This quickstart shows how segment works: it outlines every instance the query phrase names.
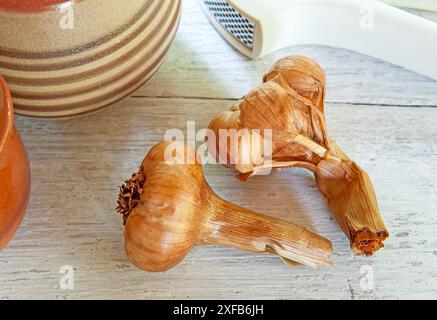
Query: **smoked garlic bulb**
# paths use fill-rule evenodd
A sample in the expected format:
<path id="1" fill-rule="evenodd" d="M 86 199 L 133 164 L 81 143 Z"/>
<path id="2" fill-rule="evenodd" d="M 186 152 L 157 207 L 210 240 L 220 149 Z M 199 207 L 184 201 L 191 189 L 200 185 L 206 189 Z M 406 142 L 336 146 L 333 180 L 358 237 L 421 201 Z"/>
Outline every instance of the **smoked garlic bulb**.
<path id="1" fill-rule="evenodd" d="M 292 56 L 278 61 L 264 77 L 264 83 L 253 90 L 229 110 L 215 117 L 209 125 L 218 141 L 220 130 L 237 129 L 249 129 L 272 129 L 271 153 L 267 162 L 263 147 L 248 143 L 238 143 L 238 152 L 218 147 L 219 142 L 208 138 L 210 152 L 218 159 L 234 159 L 228 165 L 240 172 L 238 177 L 243 180 L 265 171 L 268 166 L 274 168 L 303 167 L 314 172 L 317 184 L 324 195 L 334 216 L 350 240 L 351 246 L 356 253 L 370 255 L 385 245 L 383 243 L 388 236 L 388 232 L 381 218 L 374 189 L 367 173 L 347 156 L 328 134 L 325 123 L 324 110 L 325 82 L 324 72 L 318 64 L 309 58 L 298 56 Z M 259 149 L 258 156 L 250 156 L 251 162 L 241 161 L 241 156 Z M 238 136 L 239 141 L 254 141 L 246 135 Z"/>
<path id="2" fill-rule="evenodd" d="M 177 265 L 195 246 L 212 245 L 223 245 L 246 250 L 256 253 L 277 255 L 287 264 L 300 263 L 314 268 L 320 265 L 331 265 L 328 256 L 332 251 L 332 245 L 329 241 L 318 235 L 285 221 L 270 217 L 239 207 L 220 198 L 215 194 L 205 180 L 199 158 L 195 151 L 182 143 L 176 142 L 162 142 L 152 148 L 143 161 L 140 170 L 122 186 L 118 202 L 118 211 L 123 214 L 125 225 L 125 246 L 128 258 L 138 267 L 147 271 L 165 271 Z M 167 159 L 169 153 L 173 156 L 172 160 Z"/>

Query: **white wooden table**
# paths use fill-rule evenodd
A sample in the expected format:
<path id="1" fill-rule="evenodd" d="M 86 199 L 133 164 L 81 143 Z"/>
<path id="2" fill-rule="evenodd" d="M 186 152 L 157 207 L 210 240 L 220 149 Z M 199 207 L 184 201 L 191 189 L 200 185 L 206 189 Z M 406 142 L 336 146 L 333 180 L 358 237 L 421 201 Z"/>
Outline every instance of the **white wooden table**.
<path id="1" fill-rule="evenodd" d="M 0 253 L 0 299 L 29 298 L 85 299 L 94 298 L 148 299 L 165 298 L 225 298 L 310 299 L 437 298 L 437 82 L 369 57 L 343 50 L 316 46 L 304 46 L 288 48 L 258 61 L 250 61 L 229 47 L 210 25 L 195 0 L 185 0 L 182 24 L 169 56 L 155 77 L 129 97 L 102 112 L 66 121 L 48 121 L 17 117 L 16 122 L 29 152 L 33 176 L 30 206 L 21 228 L 7 249 Z M 315 231 L 332 240 L 334 245 L 333 267 L 311 270 L 305 267 L 288 268 L 277 259 L 221 247 L 196 248 L 179 266 L 165 273 L 145 273 L 133 267 L 126 258 L 123 245 L 121 217 L 114 210 L 119 186 L 136 168 L 150 147 L 161 140 L 168 128 L 185 128 L 187 120 L 195 120 L 198 129 L 206 126 L 213 115 L 225 109 L 259 83 L 262 75 L 275 60 L 289 54 L 303 54 L 315 58 L 326 70 L 329 87 L 326 106 L 329 131 L 350 156 L 367 169 L 374 182 L 381 210 L 391 234 L 385 248 L 372 257 L 357 257 L 352 254 L 347 239 L 331 217 L 326 204 L 309 173 L 298 169 L 276 172 L 270 176 L 255 178 L 246 183 L 237 181 L 230 170 L 215 165 L 205 168 L 208 181 L 219 195 L 242 206 L 289 220 Z M 65 265 L 74 267 L 74 290 L 60 288 L 60 268 Z M 374 290 L 363 290 L 366 278 L 359 272 L 369 270 L 370 265 L 374 278 Z M 437 15 L 422 13 L 437 21 Z"/>

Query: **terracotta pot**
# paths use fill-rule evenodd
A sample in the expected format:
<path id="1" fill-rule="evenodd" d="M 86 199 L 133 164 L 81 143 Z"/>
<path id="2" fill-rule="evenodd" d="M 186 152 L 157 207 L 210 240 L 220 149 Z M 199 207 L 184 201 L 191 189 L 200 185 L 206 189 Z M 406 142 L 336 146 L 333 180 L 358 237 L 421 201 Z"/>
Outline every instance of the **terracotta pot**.
<path id="1" fill-rule="evenodd" d="M 10 87 L 14 101 L 16 112 L 20 114 L 39 117 L 64 117 L 83 113 L 98 109 L 125 97 L 151 77 L 163 61 L 176 33 L 181 13 L 181 0 L 80 0 L 35 0 L 31 1 L 13 0 L 0 0 L 0 74 L 4 75 Z"/>
<path id="2" fill-rule="evenodd" d="M 14 235 L 21 222 L 28 204 L 30 189 L 30 169 L 27 155 L 19 135 L 16 130 L 14 124 L 14 113 L 11 96 L 4 79 L 0 75 L 0 250 L 3 249 Z"/>

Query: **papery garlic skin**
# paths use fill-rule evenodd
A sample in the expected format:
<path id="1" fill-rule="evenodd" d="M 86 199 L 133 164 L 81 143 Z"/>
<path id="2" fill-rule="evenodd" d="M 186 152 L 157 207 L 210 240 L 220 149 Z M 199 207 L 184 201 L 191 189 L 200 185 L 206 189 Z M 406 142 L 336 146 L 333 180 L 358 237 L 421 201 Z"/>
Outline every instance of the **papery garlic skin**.
<path id="1" fill-rule="evenodd" d="M 130 213 L 125 226 L 125 249 L 130 260 L 139 268 L 148 271 L 162 271 L 167 270 L 177 265 L 196 244 L 203 231 L 203 226 L 207 218 L 206 214 L 200 214 L 192 208 L 193 204 L 200 208 L 206 200 L 202 191 L 204 182 L 199 161 L 196 161 L 196 155 L 193 150 L 178 142 L 174 142 L 172 147 L 170 142 L 156 145 L 151 149 L 141 165 L 141 171 L 145 178 L 140 202 Z M 173 161 L 189 164 L 169 164 L 165 153 L 169 150 L 175 150 Z M 194 221 L 197 223 L 186 223 Z"/>
<path id="2" fill-rule="evenodd" d="M 301 96 L 312 102 L 323 114 L 324 110 L 324 102 L 326 91 L 326 84 L 325 73 L 319 64 L 313 60 L 303 56 L 291 56 L 278 60 L 270 70 L 263 77 L 264 82 L 268 82 L 280 74 L 287 83 L 289 87 L 293 89 Z"/>

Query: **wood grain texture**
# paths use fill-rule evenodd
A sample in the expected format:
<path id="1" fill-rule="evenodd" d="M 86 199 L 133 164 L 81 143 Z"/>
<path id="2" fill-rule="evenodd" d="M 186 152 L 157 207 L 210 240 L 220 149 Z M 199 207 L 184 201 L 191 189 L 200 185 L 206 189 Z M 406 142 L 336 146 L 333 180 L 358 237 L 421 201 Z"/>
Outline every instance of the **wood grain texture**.
<path id="1" fill-rule="evenodd" d="M 155 77 L 130 97 L 99 113 L 64 121 L 46 121 L 17 117 L 16 123 L 28 150 L 32 166 L 33 182 L 30 206 L 23 224 L 7 249 L 0 253 L 0 299 L 27 298 L 87 299 L 92 298 L 150 299 L 163 298 L 262 298 L 273 299 L 320 298 L 324 299 L 437 298 L 437 238 L 436 233 L 437 213 L 437 126 L 437 83 L 410 72 L 361 55 L 341 50 L 308 46 L 290 48 L 257 61 L 248 61 L 226 45 L 208 23 L 194 0 L 185 0 L 181 30 L 167 60 Z M 136 168 L 150 147 L 162 139 L 164 132 L 170 128 L 186 128 L 186 120 L 196 120 L 197 129 L 206 127 L 213 116 L 222 111 L 260 81 L 260 77 L 275 59 L 290 53 L 306 54 L 318 60 L 327 71 L 328 95 L 326 110 L 328 129 L 347 153 L 367 170 L 375 186 L 382 215 L 392 234 L 383 250 L 369 258 L 352 256 L 347 239 L 332 218 L 311 174 L 300 168 L 276 172 L 267 177 L 256 177 L 245 183 L 238 181 L 229 169 L 210 165 L 205 168 L 206 178 L 218 195 L 239 205 L 299 224 L 333 241 L 334 247 L 333 266 L 314 271 L 304 267 L 288 268 L 275 258 L 222 247 L 197 248 L 176 268 L 164 273 L 145 273 L 131 266 L 124 252 L 122 219 L 115 211 L 118 187 Z M 75 270 L 75 290 L 60 290 L 59 267 L 70 264 Z M 367 292 L 360 287 L 360 268 L 367 265 L 374 269 L 374 290 Z"/>

